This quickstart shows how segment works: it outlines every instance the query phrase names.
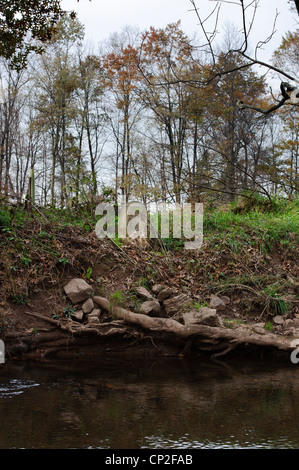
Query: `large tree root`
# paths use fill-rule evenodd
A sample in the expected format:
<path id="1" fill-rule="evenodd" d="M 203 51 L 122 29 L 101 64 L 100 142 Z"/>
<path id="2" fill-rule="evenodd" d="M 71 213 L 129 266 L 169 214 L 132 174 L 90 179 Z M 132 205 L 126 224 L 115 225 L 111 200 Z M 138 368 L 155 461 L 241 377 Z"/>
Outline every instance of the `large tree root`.
<path id="1" fill-rule="evenodd" d="M 191 350 L 204 353 L 215 358 L 223 356 L 237 348 L 255 348 L 263 350 L 281 351 L 285 353 L 289 353 L 294 350 L 294 337 L 280 335 L 268 332 L 262 334 L 254 332 L 248 325 L 239 325 L 234 328 L 214 327 L 199 324 L 185 325 L 171 318 L 150 317 L 144 314 L 138 314 L 110 303 L 106 298 L 96 296 L 92 298 L 96 304 L 111 314 L 113 321 L 91 325 L 86 325 L 69 319 L 55 320 L 37 313 L 27 312 L 27 314 L 56 326 L 49 333 L 25 334 L 13 339 L 7 350 L 10 355 L 16 355 L 33 351 L 37 351 L 40 358 L 62 351 L 70 351 L 80 347 L 105 345 L 105 350 L 112 350 L 117 339 L 118 349 L 134 347 L 138 344 L 148 342 L 147 350 L 150 348 L 159 352 L 164 346 L 164 352 L 168 345 L 176 346 L 176 354 L 185 355 L 189 354 Z"/>
<path id="2" fill-rule="evenodd" d="M 294 349 L 293 341 L 294 337 L 278 335 L 268 332 L 261 334 L 255 333 L 250 327 L 242 325 L 234 328 L 216 327 L 212 327 L 204 325 L 184 325 L 173 319 L 150 317 L 143 314 L 134 313 L 118 306 L 113 305 L 106 298 L 95 296 L 93 300 L 98 305 L 111 313 L 113 318 L 126 321 L 126 323 L 135 325 L 145 330 L 155 332 L 166 332 L 171 334 L 186 341 L 193 339 L 192 344 L 198 349 L 213 352 L 215 357 L 226 354 L 238 346 L 248 346 L 252 345 L 267 348 L 271 348 L 288 352 Z"/>

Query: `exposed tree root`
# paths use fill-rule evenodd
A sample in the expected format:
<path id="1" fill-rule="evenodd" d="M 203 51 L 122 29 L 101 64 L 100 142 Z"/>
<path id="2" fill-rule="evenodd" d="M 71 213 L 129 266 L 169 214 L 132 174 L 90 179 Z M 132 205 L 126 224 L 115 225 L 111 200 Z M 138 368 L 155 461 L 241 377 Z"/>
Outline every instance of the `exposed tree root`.
<path id="1" fill-rule="evenodd" d="M 294 349 L 293 337 L 280 335 L 269 332 L 262 334 L 256 333 L 247 325 L 239 325 L 234 328 L 214 327 L 199 324 L 185 325 L 171 318 L 158 318 L 136 313 L 110 303 L 106 298 L 95 296 L 93 301 L 112 315 L 113 321 L 96 324 L 84 324 L 68 319 L 56 320 L 37 313 L 27 312 L 27 314 L 58 327 L 46 332 L 35 334 L 22 334 L 18 338 L 14 337 L 14 343 L 8 347 L 9 355 L 15 355 L 37 350 L 40 357 L 46 357 L 61 351 L 69 351 L 80 346 L 105 344 L 110 349 L 109 340 L 117 338 L 122 344 L 134 347 L 142 342 L 146 341 L 150 349 L 159 351 L 160 346 L 175 345 L 180 355 L 187 355 L 192 350 L 208 354 L 213 358 L 224 356 L 239 347 L 246 348 L 254 346 L 256 347 L 289 352 Z"/>
<path id="2" fill-rule="evenodd" d="M 201 346 L 197 340 L 197 348 L 207 351 L 212 351 L 218 348 L 223 351 L 217 352 L 217 356 L 226 354 L 239 345 L 247 345 L 251 344 L 263 347 L 267 347 L 287 351 L 294 349 L 291 343 L 294 338 L 289 336 L 284 336 L 271 333 L 259 334 L 255 332 L 247 326 L 240 326 L 233 328 L 212 327 L 204 325 L 184 325 L 173 319 L 157 318 L 135 313 L 117 306 L 111 304 L 107 299 L 96 296 L 94 302 L 111 313 L 113 317 L 124 321 L 129 324 L 133 324 L 143 329 L 155 332 L 159 331 L 171 333 L 178 337 L 187 341 L 194 337 L 204 342 Z"/>

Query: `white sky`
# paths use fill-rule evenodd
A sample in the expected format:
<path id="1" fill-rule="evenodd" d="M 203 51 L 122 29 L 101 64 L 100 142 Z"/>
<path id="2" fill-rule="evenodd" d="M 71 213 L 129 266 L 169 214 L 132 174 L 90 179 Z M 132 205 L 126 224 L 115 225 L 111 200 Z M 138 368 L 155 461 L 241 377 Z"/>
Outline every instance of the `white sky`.
<path id="1" fill-rule="evenodd" d="M 76 0 L 62 0 L 62 7 L 67 10 L 75 10 L 78 14 L 78 18 L 85 26 L 86 40 L 96 46 L 100 42 L 108 38 L 111 33 L 120 32 L 125 25 L 138 26 L 141 31 L 147 29 L 151 26 L 158 27 L 164 27 L 169 23 L 181 20 L 181 26 L 183 31 L 191 37 L 196 31 L 200 37 L 200 31 L 195 13 L 191 11 L 192 7 L 190 0 L 90 0 L 80 0 L 79 4 Z M 290 10 L 287 0 L 261 0 L 255 22 L 254 34 L 251 43 L 255 47 L 254 37 L 256 41 L 266 39 L 271 32 L 276 11 L 280 12 L 276 24 L 276 33 L 264 53 L 261 59 L 269 59 L 273 51 L 279 46 L 282 36 L 289 30 L 294 30 L 296 26 L 296 17 Z M 241 10 L 239 5 L 223 4 L 221 10 L 221 20 L 222 24 L 229 21 L 240 25 Z M 197 0 L 196 3 L 203 17 L 209 14 L 215 5 L 215 1 L 207 0 Z M 222 28 L 219 24 L 218 30 L 221 34 Z"/>

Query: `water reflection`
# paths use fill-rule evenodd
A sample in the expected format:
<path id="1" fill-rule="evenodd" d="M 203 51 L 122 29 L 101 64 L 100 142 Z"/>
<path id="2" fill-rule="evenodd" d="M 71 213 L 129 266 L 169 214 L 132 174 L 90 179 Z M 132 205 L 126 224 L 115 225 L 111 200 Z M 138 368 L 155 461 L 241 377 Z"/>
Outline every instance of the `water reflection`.
<path id="1" fill-rule="evenodd" d="M 299 407 L 297 398 L 299 389 L 298 367 L 264 363 L 244 364 L 236 363 L 224 365 L 202 360 L 123 360 L 101 359 L 96 362 L 80 362 L 15 363 L 0 365 L 0 422 L 5 424 L 0 427 L 0 448 L 107 448 L 116 449 L 161 448 L 169 449 L 198 448 L 294 448 L 299 446 Z"/>
<path id="2" fill-rule="evenodd" d="M 6 383 L 5 382 L 3 386 L 0 386 L 0 399 L 7 398 L 12 398 L 16 395 L 20 395 L 20 394 L 24 393 L 25 389 L 36 386 L 40 385 L 30 380 L 23 380 L 13 379 L 9 381 L 11 382 Z"/>

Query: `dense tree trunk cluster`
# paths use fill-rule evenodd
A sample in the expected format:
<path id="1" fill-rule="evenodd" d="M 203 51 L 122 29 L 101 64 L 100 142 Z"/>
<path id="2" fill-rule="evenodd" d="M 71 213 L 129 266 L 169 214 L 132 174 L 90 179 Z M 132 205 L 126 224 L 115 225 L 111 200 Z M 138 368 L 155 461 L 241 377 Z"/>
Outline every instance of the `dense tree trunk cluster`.
<path id="1" fill-rule="evenodd" d="M 35 197 L 38 204 L 67 207 L 91 200 L 101 191 L 105 200 L 116 202 L 119 195 L 127 201 L 135 199 L 148 203 L 164 201 L 203 201 L 213 199 L 228 201 L 245 192 L 259 192 L 269 196 L 281 192 L 290 195 L 298 195 L 298 105 L 288 100 L 286 106 L 270 117 L 254 113 L 252 108 L 269 109 L 272 99 L 266 79 L 249 66 L 245 48 L 237 55 L 231 46 L 232 31 L 228 34 L 226 51 L 207 55 L 181 30 L 180 23 L 171 24 L 162 29 L 151 28 L 143 33 L 128 27 L 101 46 L 101 53 L 95 53 L 85 45 L 82 25 L 76 19 L 64 16 L 60 20 L 41 56 L 33 56 L 28 63 L 28 67 L 15 70 L 11 61 L 3 57 L 0 66 L 0 191 L 3 196 L 20 201 L 28 194 L 30 170 L 34 169 Z M 283 66 L 298 75 L 298 31 L 287 35 L 274 55 L 273 67 Z M 240 106 L 244 98 L 255 106 Z"/>

